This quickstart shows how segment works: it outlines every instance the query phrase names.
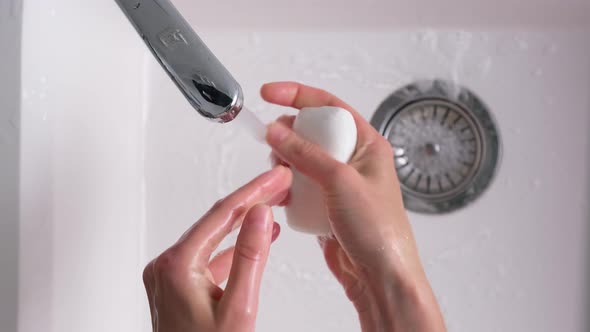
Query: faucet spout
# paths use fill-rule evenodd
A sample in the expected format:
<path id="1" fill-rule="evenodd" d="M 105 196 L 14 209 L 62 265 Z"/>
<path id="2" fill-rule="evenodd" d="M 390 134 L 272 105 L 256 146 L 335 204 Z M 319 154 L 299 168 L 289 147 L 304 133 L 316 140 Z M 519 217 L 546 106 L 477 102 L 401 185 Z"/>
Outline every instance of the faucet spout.
<path id="1" fill-rule="evenodd" d="M 243 93 L 239 84 L 199 37 L 180 13 L 169 0 L 115 0 L 139 34 L 157 60 L 196 111 L 207 119 L 222 123 L 231 121 L 238 115 L 243 106 Z"/>

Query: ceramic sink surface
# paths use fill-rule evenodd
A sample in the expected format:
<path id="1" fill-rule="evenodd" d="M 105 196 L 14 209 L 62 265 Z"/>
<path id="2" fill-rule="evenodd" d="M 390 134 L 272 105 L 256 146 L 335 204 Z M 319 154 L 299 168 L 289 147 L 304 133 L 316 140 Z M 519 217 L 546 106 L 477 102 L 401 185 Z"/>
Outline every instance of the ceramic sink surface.
<path id="1" fill-rule="evenodd" d="M 277 80 L 295 80 L 327 89 L 355 106 L 368 120 L 382 100 L 399 87 L 420 79 L 444 78 L 468 87 L 487 104 L 496 119 L 503 143 L 503 155 L 497 177 L 480 200 L 454 213 L 441 216 L 410 215 L 425 266 L 451 331 L 584 331 L 585 297 L 590 188 L 590 12 L 588 1 L 475 1 L 390 1 L 254 1 L 239 3 L 176 0 L 178 6 L 203 39 L 243 86 L 246 105 L 267 122 L 292 111 L 265 104 L 257 94 L 261 83 Z M 234 123 L 223 125 L 208 122 L 191 108 L 151 56 L 114 1 L 30 0 L 0 1 L 0 39 L 3 51 L 0 66 L 0 196 L 0 323 L 6 332 L 150 331 L 147 304 L 141 281 L 142 266 L 171 244 L 216 201 L 269 167 L 268 148 L 252 139 Z M 288 230 L 282 209 L 275 209 L 275 217 L 284 225 L 280 239 L 274 244 L 262 286 L 258 331 L 359 331 L 356 313 L 325 266 L 314 238 Z M 223 243 L 227 247 L 235 238 L 235 233 Z"/>

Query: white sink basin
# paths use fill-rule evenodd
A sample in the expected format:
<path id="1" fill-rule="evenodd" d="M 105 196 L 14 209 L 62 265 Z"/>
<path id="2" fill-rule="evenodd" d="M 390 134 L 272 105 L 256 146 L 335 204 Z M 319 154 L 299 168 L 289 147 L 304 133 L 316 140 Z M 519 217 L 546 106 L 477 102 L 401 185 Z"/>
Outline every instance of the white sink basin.
<path id="1" fill-rule="evenodd" d="M 454 80 L 478 94 L 493 112 L 503 139 L 503 157 L 498 175 L 485 195 L 467 208 L 446 216 L 410 215 L 429 276 L 442 307 L 450 331 L 584 331 L 586 271 L 590 190 L 590 4 L 584 0 L 526 1 L 514 6 L 509 0 L 482 2 L 420 0 L 409 4 L 382 0 L 363 1 L 283 2 L 259 0 L 236 4 L 177 0 L 177 4 L 212 50 L 242 84 L 247 105 L 268 122 L 285 111 L 263 103 L 257 92 L 262 83 L 275 80 L 296 80 L 328 89 L 354 105 L 368 120 L 384 98 L 399 87 L 425 77 Z M 3 52 L 0 79 L 0 151 L 3 155 L 0 177 L 0 321 L 7 332 L 147 331 L 151 328 L 140 274 L 146 262 L 170 245 L 217 200 L 267 168 L 268 148 L 255 142 L 233 124 L 221 125 L 205 121 L 187 103 L 159 67 L 113 1 L 26 0 L 23 11 L 22 54 Z M 262 291 L 258 331 L 359 331 L 355 312 L 326 268 L 313 238 L 285 229 L 273 248 Z M 18 50 L 19 0 L 0 3 L 0 40 L 7 50 Z M 19 59 L 22 63 L 20 98 L 17 91 Z M 284 223 L 284 213 L 276 209 L 277 220 Z M 215 13 L 228 13 L 221 21 Z M 16 179 L 20 171 L 20 191 Z"/>

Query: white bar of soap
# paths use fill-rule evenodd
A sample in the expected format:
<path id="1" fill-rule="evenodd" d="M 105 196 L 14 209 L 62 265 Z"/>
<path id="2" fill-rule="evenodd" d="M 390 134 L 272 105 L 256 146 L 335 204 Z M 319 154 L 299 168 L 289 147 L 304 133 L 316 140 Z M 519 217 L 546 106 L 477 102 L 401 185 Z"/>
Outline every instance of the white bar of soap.
<path id="1" fill-rule="evenodd" d="M 293 128 L 295 132 L 304 138 L 317 144 L 335 159 L 344 163 L 348 162 L 355 150 L 357 142 L 357 129 L 353 116 L 347 110 L 337 107 L 317 107 L 303 108 L 296 117 Z M 286 209 L 287 220 L 290 227 L 301 232 L 318 235 L 326 235 L 331 233 L 331 228 L 328 219 L 327 211 L 320 187 L 310 179 L 293 169 L 293 182 L 290 194 L 290 201 Z"/>

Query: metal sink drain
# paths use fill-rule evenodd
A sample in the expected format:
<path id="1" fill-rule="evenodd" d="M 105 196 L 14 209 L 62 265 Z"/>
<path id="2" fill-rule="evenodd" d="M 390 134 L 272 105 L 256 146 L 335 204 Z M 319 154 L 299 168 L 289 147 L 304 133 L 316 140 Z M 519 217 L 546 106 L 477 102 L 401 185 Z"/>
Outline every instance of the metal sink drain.
<path id="1" fill-rule="evenodd" d="M 389 96 L 380 106 L 371 120 L 372 125 L 391 143 L 394 150 L 395 165 L 403 192 L 405 206 L 410 210 L 425 213 L 441 213 L 453 211 L 466 205 L 481 195 L 493 178 L 500 157 L 500 139 L 493 120 L 483 103 L 471 91 L 440 80 L 436 80 L 408 85 Z"/>

